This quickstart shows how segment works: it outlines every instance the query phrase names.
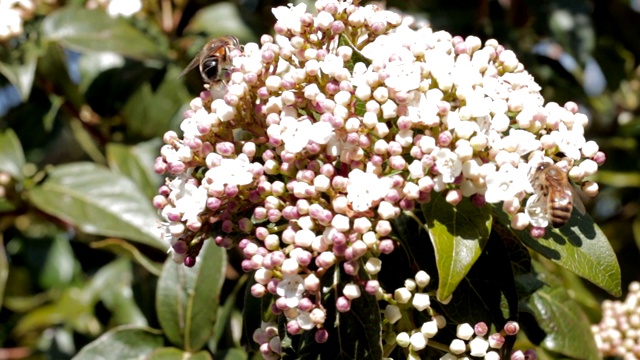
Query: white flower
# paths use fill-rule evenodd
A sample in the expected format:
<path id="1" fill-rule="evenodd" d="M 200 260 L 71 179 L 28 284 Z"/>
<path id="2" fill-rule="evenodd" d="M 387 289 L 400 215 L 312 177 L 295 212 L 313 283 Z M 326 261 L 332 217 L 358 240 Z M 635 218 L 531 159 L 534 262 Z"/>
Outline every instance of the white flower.
<path id="1" fill-rule="evenodd" d="M 302 329 L 307 330 L 311 330 L 315 325 L 313 321 L 312 320 L 311 315 L 309 312 L 305 311 L 299 311 L 299 313 L 297 317 L 296 316 L 296 320 Z"/>
<path id="2" fill-rule="evenodd" d="M 302 276 L 295 274 L 297 275 L 284 275 L 282 280 L 278 283 L 276 293 L 281 297 L 285 298 L 285 304 L 290 308 L 294 308 L 298 306 L 299 302 L 303 295 L 304 291 L 304 282 Z"/>
<path id="3" fill-rule="evenodd" d="M 550 135 L 554 141 L 557 145 L 560 152 L 563 152 L 566 156 L 575 160 L 579 160 L 581 156 L 580 149 L 585 145 L 586 141 L 583 134 L 576 131 L 568 130 L 564 123 L 560 123 L 558 131 L 552 131 Z"/>
<path id="4" fill-rule="evenodd" d="M 413 62 L 395 61 L 388 64 L 386 68 L 388 72 L 389 76 L 385 81 L 385 85 L 397 91 L 402 91 L 406 92 L 417 89 L 419 87 L 421 80 L 421 69 L 419 64 Z"/>
<path id="5" fill-rule="evenodd" d="M 518 168 L 514 168 L 509 162 L 500 167 L 499 171 L 493 171 L 486 176 L 486 185 L 487 189 L 485 195 L 485 200 L 489 203 L 496 203 L 514 198 L 521 192 L 533 192 L 528 177 L 530 166 L 525 163 L 519 164 Z"/>
<path id="6" fill-rule="evenodd" d="M 190 176 L 190 172 L 179 175 L 169 184 L 169 188 L 172 190 L 169 199 L 180 213 L 183 214 L 182 219 L 184 221 L 197 220 L 197 216 L 206 208 L 207 190 L 202 187 L 196 186 L 194 179 Z"/>
<path id="7" fill-rule="evenodd" d="M 340 70 L 344 67 L 344 60 L 340 57 L 334 54 L 327 54 L 324 59 L 320 64 L 321 71 L 326 74 L 332 77 Z"/>
<path id="8" fill-rule="evenodd" d="M 386 196 L 390 187 L 389 178 L 380 178 L 376 175 L 371 173 L 366 173 L 358 169 L 354 169 L 349 174 L 349 183 L 347 186 L 347 198 L 354 211 L 361 212 L 365 211 L 371 208 L 375 202 Z"/>
<path id="9" fill-rule="evenodd" d="M 310 140 L 320 144 L 326 144 L 329 140 L 332 134 L 332 128 L 331 124 L 324 122 L 311 123 L 310 119 L 297 120 L 290 117 L 283 117 L 282 124 L 286 128 L 282 133 L 281 138 L 285 145 L 285 150 L 292 153 L 300 153 L 306 146 Z"/>
<path id="10" fill-rule="evenodd" d="M 538 194 L 534 194 L 529 197 L 525 206 L 525 213 L 529 216 L 531 225 L 535 227 L 547 227 L 549 223 L 549 220 L 546 214 L 547 212 L 547 206 L 546 199 L 542 197 L 538 198 Z"/>
<path id="11" fill-rule="evenodd" d="M 306 12 L 306 5 L 303 1 L 294 7 L 292 4 L 288 4 L 288 6 L 280 6 L 271 10 L 278 21 L 284 26 L 295 34 L 299 34 L 301 31 L 301 24 L 300 19 L 302 15 Z"/>
<path id="12" fill-rule="evenodd" d="M 142 4 L 141 0 L 111 0 L 108 5 L 106 10 L 109 15 L 113 17 L 117 16 L 121 16 L 128 17 L 133 15 L 138 12 L 142 9 Z"/>
<path id="13" fill-rule="evenodd" d="M 220 160 L 220 165 L 208 170 L 204 176 L 210 180 L 212 184 L 239 185 L 247 185 L 253 181 L 253 175 L 250 171 L 250 163 L 246 155 L 240 154 L 236 159 L 224 159 Z"/>
<path id="14" fill-rule="evenodd" d="M 462 163 L 458 157 L 456 153 L 447 148 L 441 148 L 436 150 L 431 154 L 436 157 L 436 162 L 437 169 L 442 176 L 442 180 L 446 183 L 451 183 L 455 181 L 456 177 L 460 175 L 462 171 Z"/>

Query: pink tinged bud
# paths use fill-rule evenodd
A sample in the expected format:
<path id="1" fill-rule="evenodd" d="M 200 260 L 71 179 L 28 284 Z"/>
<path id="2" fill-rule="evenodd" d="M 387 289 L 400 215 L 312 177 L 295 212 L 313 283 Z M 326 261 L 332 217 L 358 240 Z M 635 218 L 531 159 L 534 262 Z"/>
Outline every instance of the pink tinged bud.
<path id="1" fill-rule="evenodd" d="M 351 306 L 351 302 L 348 298 L 344 296 L 340 296 L 336 301 L 336 310 L 343 313 L 349 311 Z"/>
<path id="2" fill-rule="evenodd" d="M 183 241 L 182 241 L 178 240 L 180 241 L 176 241 L 172 246 L 173 251 L 179 254 L 185 254 L 188 248 L 187 244 Z"/>
<path id="3" fill-rule="evenodd" d="M 537 360 L 537 355 L 536 351 L 532 349 L 529 349 L 524 352 L 525 358 L 525 360 Z M 638 354 L 638 351 L 636 347 L 635 353 Z"/>
<path id="4" fill-rule="evenodd" d="M 449 145 L 451 142 L 453 138 L 453 137 L 450 131 L 447 131 L 449 130 L 441 132 L 438 136 L 438 142 L 439 146 L 445 147 Z"/>
<path id="5" fill-rule="evenodd" d="M 385 254 L 389 254 L 394 250 L 395 246 L 393 240 L 389 239 L 385 239 L 380 241 L 379 249 L 381 253 Z"/>
<path id="6" fill-rule="evenodd" d="M 539 239 L 543 237 L 544 236 L 546 232 L 546 228 L 542 227 L 532 227 L 530 231 L 530 235 L 535 239 Z"/>
<path id="7" fill-rule="evenodd" d="M 379 281 L 377 280 L 368 280 L 365 285 L 365 292 L 370 295 L 374 295 L 379 291 L 380 287 Z"/>
<path id="8" fill-rule="evenodd" d="M 498 349 L 500 349 L 503 345 L 505 341 L 505 339 L 502 335 L 498 333 L 493 333 L 495 334 L 490 335 L 488 341 L 489 339 L 489 344 L 491 348 Z"/>
<path id="9" fill-rule="evenodd" d="M 267 292 L 267 291 L 264 285 L 262 285 L 257 283 L 251 286 L 251 293 L 253 297 L 260 298 L 264 296 Z"/>
<path id="10" fill-rule="evenodd" d="M 317 330 L 314 336 L 315 341 L 320 344 L 325 343 L 328 339 L 329 335 L 327 330 L 323 328 Z"/>
<path id="11" fill-rule="evenodd" d="M 195 256 L 187 256 L 184 260 L 184 265 L 188 267 L 191 267 L 195 266 L 196 262 L 196 260 Z"/>
<path id="12" fill-rule="evenodd" d="M 317 276 L 313 273 L 310 273 L 304 280 L 304 288 L 309 291 L 314 292 L 318 291 L 320 285 L 320 281 Z"/>
<path id="13" fill-rule="evenodd" d="M 474 333 L 478 336 L 482 336 L 486 335 L 488 331 L 488 327 L 486 323 L 482 322 L 478 322 L 480 323 L 475 324 L 474 329 Z"/>
<path id="14" fill-rule="evenodd" d="M 292 335 L 296 335 L 302 333 L 303 330 L 296 319 L 295 321 L 295 319 L 288 322 L 286 328 L 287 328 L 287 332 Z"/>
<path id="15" fill-rule="evenodd" d="M 358 274 L 359 266 L 358 262 L 351 260 L 352 261 L 347 261 L 343 263 L 343 267 L 345 271 L 346 274 L 354 276 Z M 348 248 L 347 251 L 349 250 Z"/>
<path id="16" fill-rule="evenodd" d="M 313 258 L 312 254 L 308 251 L 304 250 L 301 251 L 296 254 L 296 259 L 299 265 L 304 266 L 306 266 L 310 264 Z"/>
<path id="17" fill-rule="evenodd" d="M 509 321 L 505 324 L 504 328 L 505 334 L 511 336 L 515 335 L 518 333 L 519 329 L 519 325 L 517 322 L 513 321 Z"/>
<path id="18" fill-rule="evenodd" d="M 366 253 L 368 249 L 366 244 L 361 240 L 356 240 L 358 241 L 354 242 L 350 248 L 354 250 L 353 251 L 354 259 L 360 258 L 362 256 Z"/>
<path id="19" fill-rule="evenodd" d="M 512 360 L 525 360 L 525 356 L 523 352 L 520 350 L 518 350 L 513 353 L 512 354 L 510 358 Z"/>
<path id="20" fill-rule="evenodd" d="M 316 257 L 316 264 L 319 268 L 323 268 L 325 269 L 335 264 L 336 258 L 336 256 L 331 252 L 326 251 L 322 253 Z"/>
<path id="21" fill-rule="evenodd" d="M 299 310 L 307 312 L 310 311 L 313 307 L 313 303 L 309 298 L 305 297 L 304 297 L 299 300 L 298 307 Z"/>

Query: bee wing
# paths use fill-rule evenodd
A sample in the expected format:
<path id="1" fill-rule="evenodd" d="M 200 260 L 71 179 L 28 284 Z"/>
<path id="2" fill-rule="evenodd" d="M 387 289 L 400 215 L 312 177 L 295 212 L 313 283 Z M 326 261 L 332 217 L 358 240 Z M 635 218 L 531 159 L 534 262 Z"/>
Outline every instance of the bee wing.
<path id="1" fill-rule="evenodd" d="M 576 209 L 580 212 L 581 216 L 586 214 L 586 210 L 584 205 L 581 200 L 578 192 L 575 187 L 570 185 L 569 187 L 568 185 L 568 189 L 571 193 L 572 198 L 574 207 Z"/>
<path id="2" fill-rule="evenodd" d="M 200 56 L 199 54 L 195 56 L 187 66 L 183 70 L 179 75 L 178 78 L 182 77 L 188 73 L 190 71 L 200 65 Z"/>

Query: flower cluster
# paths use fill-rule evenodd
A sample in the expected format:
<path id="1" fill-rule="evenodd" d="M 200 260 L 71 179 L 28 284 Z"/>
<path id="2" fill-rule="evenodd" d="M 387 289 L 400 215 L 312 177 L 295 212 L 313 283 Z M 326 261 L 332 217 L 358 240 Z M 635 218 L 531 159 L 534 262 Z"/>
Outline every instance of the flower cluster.
<path id="1" fill-rule="evenodd" d="M 640 308 L 639 304 L 640 296 L 640 282 L 632 282 L 629 286 L 629 293 L 624 301 L 615 301 L 605 300 L 602 304 L 602 319 L 600 323 L 592 326 L 592 331 L 594 335 L 600 352 L 603 357 L 614 357 L 628 359 L 635 359 L 640 357 Z"/>
<path id="2" fill-rule="evenodd" d="M 276 296 L 273 313 L 286 315 L 288 333 L 295 334 L 316 328 L 321 335 L 327 313 L 325 291 L 336 291 L 335 309 L 344 313 L 363 292 L 400 303 L 405 291 L 387 292 L 375 279 L 382 266 L 379 256 L 394 251 L 391 220 L 439 195 L 455 206 L 466 196 L 479 206 L 499 202 L 520 230 L 532 224 L 531 211 L 525 212 L 521 202 L 534 191 L 529 180 L 539 162 L 553 162 L 562 157 L 562 171 L 592 194 L 598 191 L 594 183 L 585 181 L 605 159 L 594 142 L 585 141 L 583 134 L 588 119 L 574 103 L 545 105 L 538 86 L 512 53 L 492 39 L 483 43 L 476 37 L 463 38 L 416 25 L 413 20 L 371 5 L 360 6 L 347 1 L 317 0 L 315 16 L 302 5 L 274 8 L 276 37 L 263 35 L 260 44 L 248 43 L 241 49 L 229 49 L 230 73 L 223 94 L 206 91 L 192 101 L 181 126 L 183 137 L 169 131 L 155 165 L 156 172 L 172 176 L 153 201 L 164 218 L 163 229 L 174 259 L 192 267 L 203 240 L 212 237 L 220 247 L 238 246 L 244 253 L 243 269 L 256 272 L 251 294 L 258 297 L 268 293 Z M 428 308 L 429 296 L 411 295 L 418 306 Z M 338 270 L 350 279 L 327 285 Z M 546 213 L 536 214 L 533 225 L 544 227 Z"/>
<path id="3" fill-rule="evenodd" d="M 0 41 L 8 39 L 22 34 L 23 30 L 23 21 L 32 18 L 35 6 L 32 0 L 0 0 Z"/>
<path id="4" fill-rule="evenodd" d="M 89 9 L 99 8 L 103 8 L 111 17 L 115 17 L 120 16 L 129 17 L 141 11 L 142 9 L 142 0 L 89 0 L 86 5 Z"/>

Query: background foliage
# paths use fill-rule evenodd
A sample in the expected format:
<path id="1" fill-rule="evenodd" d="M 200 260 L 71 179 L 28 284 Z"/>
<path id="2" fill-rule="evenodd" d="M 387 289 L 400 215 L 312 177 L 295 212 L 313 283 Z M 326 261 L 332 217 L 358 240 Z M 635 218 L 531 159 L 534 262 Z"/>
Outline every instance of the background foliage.
<path id="1" fill-rule="evenodd" d="M 108 355 L 122 358 L 151 351 L 154 357 L 179 358 L 187 350 L 196 358 L 247 358 L 240 345 L 252 337 L 239 329 L 247 278 L 239 268 L 240 253 L 227 253 L 214 246 L 205 247 L 194 272 L 165 260 L 165 247 L 156 233 L 157 218 L 150 200 L 163 180 L 152 171 L 164 131 L 177 128 L 188 103 L 203 87 L 195 70 L 183 79 L 176 76 L 208 39 L 225 34 L 237 35 L 242 42 L 255 41 L 274 24 L 270 8 L 284 3 L 265 0 L 211 3 L 203 1 L 145 1 L 143 11 L 129 18 L 110 18 L 104 11 L 87 9 L 83 1 L 38 2 L 34 17 L 24 24 L 24 34 L 0 44 L 0 166 L 4 196 L 0 196 L 0 358 L 94 358 L 108 349 Z M 592 120 L 585 138 L 596 140 L 609 159 L 597 174 L 602 193 L 585 205 L 611 242 L 622 267 L 623 286 L 640 278 L 638 265 L 640 164 L 637 148 L 640 128 L 640 6 L 637 1 L 528 0 L 427 1 L 389 1 L 386 7 L 396 7 L 455 35 L 476 35 L 483 39 L 494 38 L 515 52 L 541 85 L 546 101 L 576 101 Z M 591 324 L 600 320 L 599 302 L 610 295 L 551 263 L 541 262 L 546 267 L 538 269 L 549 283 L 560 284 L 570 290 L 562 294 L 538 293 L 531 301 L 563 303 L 565 295 L 582 305 L 579 314 L 563 313 L 559 307 L 552 327 L 564 325 L 557 320 L 587 315 Z M 552 339 L 521 338 L 516 346 L 533 347 L 540 343 L 539 357 L 554 357 L 553 350 L 579 359 L 580 350 Z M 571 335 L 579 338 L 588 329 L 578 329 Z M 188 324 L 183 332 L 177 324 Z"/>

